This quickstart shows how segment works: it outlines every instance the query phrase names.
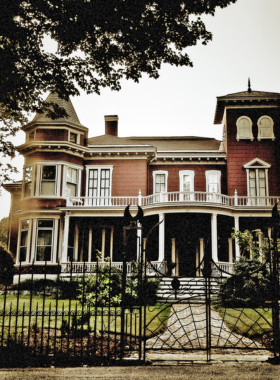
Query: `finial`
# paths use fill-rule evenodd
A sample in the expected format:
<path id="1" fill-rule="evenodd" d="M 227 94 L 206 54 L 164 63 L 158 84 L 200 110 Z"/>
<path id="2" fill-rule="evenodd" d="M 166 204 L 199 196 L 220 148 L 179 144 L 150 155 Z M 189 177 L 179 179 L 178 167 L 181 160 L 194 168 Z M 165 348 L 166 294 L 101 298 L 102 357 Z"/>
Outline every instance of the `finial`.
<path id="1" fill-rule="evenodd" d="M 250 78 L 248 78 L 248 92 L 251 93 L 252 92 L 251 89 Z"/>

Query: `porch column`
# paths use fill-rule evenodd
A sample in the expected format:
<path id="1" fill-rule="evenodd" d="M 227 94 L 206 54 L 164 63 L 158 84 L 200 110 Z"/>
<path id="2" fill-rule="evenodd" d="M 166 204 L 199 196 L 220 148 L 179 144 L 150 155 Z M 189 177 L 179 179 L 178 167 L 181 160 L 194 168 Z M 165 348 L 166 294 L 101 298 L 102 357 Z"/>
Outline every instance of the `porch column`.
<path id="1" fill-rule="evenodd" d="M 74 244 L 74 261 L 78 261 L 78 254 L 79 238 L 79 227 L 76 221 L 75 223 L 75 227 Z"/>
<path id="2" fill-rule="evenodd" d="M 141 228 L 142 227 L 140 223 L 138 221 L 137 223 L 137 227 L 138 227 L 137 229 L 137 261 L 139 262 L 141 258 L 140 257 L 141 252 L 142 236 L 142 230 L 138 228 Z"/>
<path id="3" fill-rule="evenodd" d="M 232 243 L 232 238 L 228 238 L 228 250 L 229 254 L 228 259 L 229 263 L 233 263 L 233 258 Z"/>
<path id="4" fill-rule="evenodd" d="M 204 255 L 204 238 L 199 238 L 200 244 L 200 262 L 202 262 Z M 201 268 L 200 271 L 200 275 L 202 274 L 201 272 Z"/>
<path id="5" fill-rule="evenodd" d="M 104 227 L 102 230 L 102 261 L 104 261 L 105 255 L 105 242 L 106 234 L 106 230 Z"/>
<path id="6" fill-rule="evenodd" d="M 237 243 L 237 239 L 235 239 L 235 246 L 236 260 L 239 260 L 240 256 L 240 249 L 238 244 Z M 239 231 L 239 216 L 235 216 L 234 219 L 234 225 L 236 230 Z"/>
<path id="7" fill-rule="evenodd" d="M 62 263 L 67 263 L 68 261 L 68 245 L 69 227 L 69 220 L 70 218 L 68 213 L 66 213 L 64 219 L 64 225 L 63 238 L 63 242 L 62 257 L 61 259 Z"/>
<path id="8" fill-rule="evenodd" d="M 199 249 L 198 244 L 196 247 L 196 268 L 198 268 L 200 262 Z M 196 272 L 196 276 L 199 276 L 199 269 L 197 269 Z"/>
<path id="9" fill-rule="evenodd" d="M 90 226 L 89 229 L 88 244 L 88 262 L 91 262 L 92 260 L 92 226 Z"/>
<path id="10" fill-rule="evenodd" d="M 159 225 L 159 254 L 158 261 L 160 262 L 164 261 L 164 250 L 165 232 L 165 223 L 164 218 L 165 214 L 164 213 L 160 213 L 162 214 L 159 214 L 159 222 L 163 222 L 160 224 Z"/>
<path id="11" fill-rule="evenodd" d="M 218 256 L 217 237 L 217 214 L 213 213 L 211 216 L 211 232 L 212 250 L 212 258 L 214 262 L 218 262 Z"/>
<path id="12" fill-rule="evenodd" d="M 171 263 L 175 263 L 177 266 L 176 257 L 176 243 L 175 238 L 171 238 Z M 176 265 L 173 269 L 172 267 L 172 275 L 175 276 L 176 274 Z"/>
<path id="13" fill-rule="evenodd" d="M 113 240 L 114 230 L 114 226 L 111 226 L 110 235 L 110 259 L 112 263 L 113 260 Z"/>

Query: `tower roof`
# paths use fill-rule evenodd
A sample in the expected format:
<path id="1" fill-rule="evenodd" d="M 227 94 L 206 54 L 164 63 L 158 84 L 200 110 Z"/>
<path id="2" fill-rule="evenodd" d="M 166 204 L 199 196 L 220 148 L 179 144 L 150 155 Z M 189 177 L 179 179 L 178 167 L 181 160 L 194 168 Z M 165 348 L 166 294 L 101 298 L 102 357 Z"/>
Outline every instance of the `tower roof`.
<path id="1" fill-rule="evenodd" d="M 28 125 L 36 123 L 36 124 L 40 123 L 47 124 L 63 124 L 68 123 L 80 126 L 82 126 L 82 125 L 79 120 L 75 110 L 72 103 L 70 99 L 69 100 L 65 100 L 60 98 L 57 93 L 52 93 L 47 97 L 46 102 L 52 102 L 63 108 L 64 108 L 68 115 L 68 117 L 66 118 L 60 118 L 53 120 L 46 115 L 46 112 L 42 113 L 37 113 L 33 119 Z"/>
<path id="2" fill-rule="evenodd" d="M 247 91 L 243 91 L 222 96 L 217 97 L 217 101 L 215 113 L 214 124 L 219 124 L 222 122 L 224 111 L 226 106 L 242 106 L 251 105 L 249 106 L 256 105 L 269 105 L 274 104 L 280 105 L 280 93 L 269 92 L 259 91 L 255 91 L 251 90 L 250 85 Z"/>

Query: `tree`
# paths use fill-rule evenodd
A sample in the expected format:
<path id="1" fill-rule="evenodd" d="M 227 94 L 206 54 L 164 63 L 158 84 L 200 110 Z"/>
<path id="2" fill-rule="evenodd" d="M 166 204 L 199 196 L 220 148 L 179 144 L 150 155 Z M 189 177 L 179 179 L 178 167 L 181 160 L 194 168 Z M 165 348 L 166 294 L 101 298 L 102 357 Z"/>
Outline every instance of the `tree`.
<path id="1" fill-rule="evenodd" d="M 4 245 L 2 246 L 7 246 L 8 242 L 8 237 L 9 223 L 9 219 L 10 218 L 6 217 L 0 220 L 0 244 Z"/>
<path id="2" fill-rule="evenodd" d="M 246 306 L 251 307 L 263 306 L 265 302 L 271 300 L 271 278 L 269 268 L 266 263 L 269 258 L 269 245 L 268 238 L 264 239 L 264 243 L 260 246 L 258 236 L 263 233 L 259 230 L 255 230 L 252 234 L 248 229 L 244 232 L 238 231 L 235 228 L 232 237 L 236 239 L 239 246 L 241 256 L 239 260 L 235 262 L 233 275 L 225 280 L 220 286 L 219 296 L 223 304 L 233 306 L 242 307 Z"/>
<path id="3" fill-rule="evenodd" d="M 0 245 L 0 284 L 3 285 L 10 285 L 13 283 L 14 267 L 14 263 L 12 255 L 7 249 L 6 247 L 1 244 Z"/>
<path id="4" fill-rule="evenodd" d="M 54 119 L 60 117 L 67 116 L 65 110 L 52 103 L 46 103 L 43 99 L 45 92 L 56 91 L 61 98 L 66 99 L 71 95 L 79 95 L 79 88 L 89 93 L 99 93 L 103 86 L 119 91 L 121 78 L 131 79 L 137 82 L 143 73 L 147 73 L 151 78 L 158 78 L 161 64 L 166 63 L 178 66 L 192 66 L 192 62 L 185 50 L 188 46 L 193 46 L 200 42 L 205 45 L 212 39 L 212 35 L 206 28 L 200 17 L 204 14 L 213 16 L 217 7 L 224 8 L 237 0 L 194 0 L 185 2 L 181 0 L 166 0 L 156 1 L 140 0 L 134 1 L 122 0 L 1 0 L 0 42 L 1 65 L 0 78 L 1 89 L 0 96 L 0 120 L 3 126 L 0 136 L 0 154 L 11 156 L 15 155 L 15 148 L 7 138 L 15 133 L 26 121 L 27 114 L 31 112 L 47 112 L 48 116 Z M 43 41 L 46 34 L 57 42 L 57 54 L 51 54 L 44 50 Z M 9 179 L 9 172 L 16 171 L 11 165 L 3 166 L 0 182 Z"/>

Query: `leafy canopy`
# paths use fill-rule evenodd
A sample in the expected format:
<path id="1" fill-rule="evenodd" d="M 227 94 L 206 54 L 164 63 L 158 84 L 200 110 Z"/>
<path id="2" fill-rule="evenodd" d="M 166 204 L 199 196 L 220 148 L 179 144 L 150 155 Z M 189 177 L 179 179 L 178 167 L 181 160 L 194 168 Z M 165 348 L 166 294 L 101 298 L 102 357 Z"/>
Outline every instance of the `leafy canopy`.
<path id="1" fill-rule="evenodd" d="M 89 93 L 100 93 L 101 88 L 108 87 L 113 90 L 119 90 L 121 78 L 131 79 L 138 82 L 143 72 L 154 78 L 158 78 L 160 68 L 163 62 L 178 66 L 192 66 L 192 62 L 185 50 L 188 46 L 195 46 L 199 40 L 202 44 L 207 44 L 212 38 L 212 34 L 207 30 L 200 16 L 204 14 L 213 16 L 217 7 L 224 8 L 237 0 L 194 0 L 190 1 L 174 0 L 163 0 L 157 1 L 139 0 L 1 0 L 0 45 L 1 62 L 0 79 L 1 90 L 0 95 L 0 120 L 4 126 L 0 135 L 0 153 L 10 156 L 14 155 L 15 149 L 11 143 L 6 140 L 9 135 L 14 135 L 18 127 L 26 122 L 26 113 L 47 111 L 50 118 L 66 116 L 64 109 L 43 101 L 44 93 L 56 91 L 60 97 L 66 99 L 71 95 L 79 95 L 79 88 Z M 56 54 L 45 51 L 43 43 L 45 36 L 50 36 L 57 44 Z M 9 179 L 7 173 L 4 179 Z"/>

